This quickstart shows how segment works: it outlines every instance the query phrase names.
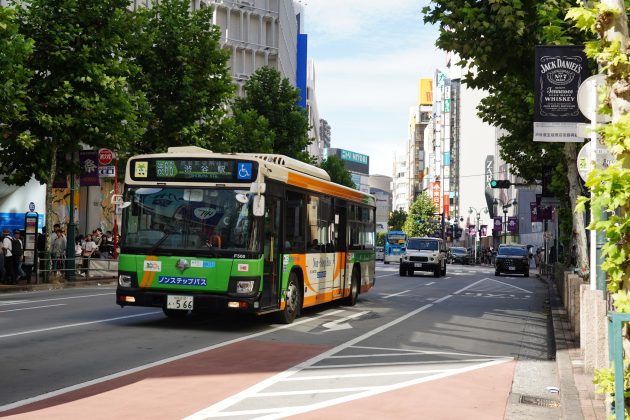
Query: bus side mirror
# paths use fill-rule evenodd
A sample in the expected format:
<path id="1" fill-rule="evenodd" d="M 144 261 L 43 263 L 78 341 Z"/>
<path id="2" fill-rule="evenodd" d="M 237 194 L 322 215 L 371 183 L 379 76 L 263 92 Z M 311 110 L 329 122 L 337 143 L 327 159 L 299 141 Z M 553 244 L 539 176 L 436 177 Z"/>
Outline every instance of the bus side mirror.
<path id="1" fill-rule="evenodd" d="M 253 198 L 253 212 L 254 216 L 260 217 L 264 216 L 265 212 L 265 200 L 264 196 L 260 195 L 255 195 Z"/>

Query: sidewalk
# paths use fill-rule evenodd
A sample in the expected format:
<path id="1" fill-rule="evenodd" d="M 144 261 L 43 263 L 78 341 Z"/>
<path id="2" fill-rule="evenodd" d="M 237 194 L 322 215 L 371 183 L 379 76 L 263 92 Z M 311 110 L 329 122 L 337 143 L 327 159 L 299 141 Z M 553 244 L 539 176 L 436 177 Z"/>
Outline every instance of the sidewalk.
<path id="1" fill-rule="evenodd" d="M 595 394 L 595 386 L 592 382 L 593 373 L 585 373 L 582 353 L 576 341 L 568 319 L 566 310 L 562 305 L 555 286 L 548 278 L 544 278 L 537 275 L 541 280 L 546 281 L 549 287 L 556 351 L 556 359 L 559 381 L 562 417 L 564 419 L 606 420 L 606 403 L 603 395 Z"/>
<path id="2" fill-rule="evenodd" d="M 89 279 L 78 277 L 73 281 L 69 281 L 64 279 L 58 282 L 42 283 L 35 284 L 35 277 L 29 284 L 25 280 L 21 280 L 18 284 L 0 284 L 0 293 L 22 292 L 44 290 L 50 290 L 77 287 L 84 287 L 108 285 L 116 285 L 116 277 L 93 277 Z"/>

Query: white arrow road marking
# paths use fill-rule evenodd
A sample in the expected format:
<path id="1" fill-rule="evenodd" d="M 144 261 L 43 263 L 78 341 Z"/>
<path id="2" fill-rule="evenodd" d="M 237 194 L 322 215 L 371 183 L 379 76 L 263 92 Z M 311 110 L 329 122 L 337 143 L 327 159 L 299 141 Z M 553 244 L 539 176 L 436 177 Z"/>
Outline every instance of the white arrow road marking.
<path id="1" fill-rule="evenodd" d="M 321 325 L 329 330 L 327 331 L 334 331 L 347 329 L 351 329 L 353 327 L 345 321 L 359 317 L 362 315 L 369 313 L 369 311 L 362 311 L 364 312 L 359 312 L 337 320 L 325 323 L 325 324 Z"/>

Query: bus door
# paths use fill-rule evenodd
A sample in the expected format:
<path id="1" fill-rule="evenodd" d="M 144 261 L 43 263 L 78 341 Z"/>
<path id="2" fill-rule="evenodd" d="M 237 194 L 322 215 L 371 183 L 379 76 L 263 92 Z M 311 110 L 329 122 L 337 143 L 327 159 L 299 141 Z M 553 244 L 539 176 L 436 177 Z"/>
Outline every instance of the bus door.
<path id="1" fill-rule="evenodd" d="M 339 274 L 336 269 L 334 270 L 333 291 L 333 298 L 341 297 L 343 295 L 343 291 L 346 268 L 347 260 L 347 255 L 346 251 L 347 247 L 346 241 L 347 219 L 346 214 L 347 208 L 337 205 L 336 203 L 334 213 L 333 238 L 335 257 L 335 267 L 339 267 Z"/>
<path id="2" fill-rule="evenodd" d="M 263 288 L 261 302 L 262 308 L 271 308 L 278 307 L 279 303 L 279 298 L 280 278 L 279 271 L 280 263 L 279 258 L 280 240 L 281 236 L 280 227 L 280 220 L 282 205 L 281 199 L 275 196 L 267 195 L 265 201 L 264 234 L 263 246 L 264 258 Z"/>

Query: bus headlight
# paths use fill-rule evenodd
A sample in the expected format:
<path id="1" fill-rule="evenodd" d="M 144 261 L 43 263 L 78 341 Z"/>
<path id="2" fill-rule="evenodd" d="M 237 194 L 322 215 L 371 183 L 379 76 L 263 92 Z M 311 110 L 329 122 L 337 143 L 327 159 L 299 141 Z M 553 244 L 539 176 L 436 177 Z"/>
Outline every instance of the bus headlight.
<path id="1" fill-rule="evenodd" d="M 236 293 L 241 294 L 250 294 L 253 292 L 254 288 L 255 281 L 251 280 L 242 280 L 237 282 L 236 289 Z"/>
<path id="2" fill-rule="evenodd" d="M 124 274 L 120 274 L 118 280 L 118 282 L 119 286 L 124 287 L 131 287 L 132 281 L 132 276 Z"/>

